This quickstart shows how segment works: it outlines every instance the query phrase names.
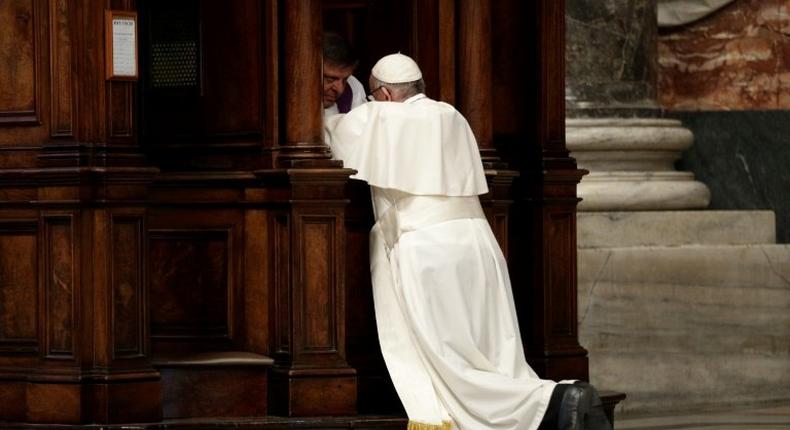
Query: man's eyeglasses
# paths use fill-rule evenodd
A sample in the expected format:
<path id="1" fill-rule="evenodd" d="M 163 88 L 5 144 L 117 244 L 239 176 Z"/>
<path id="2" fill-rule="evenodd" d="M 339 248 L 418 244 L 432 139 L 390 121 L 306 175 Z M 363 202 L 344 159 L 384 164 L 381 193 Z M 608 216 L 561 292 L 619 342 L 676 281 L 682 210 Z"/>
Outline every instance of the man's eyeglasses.
<path id="1" fill-rule="evenodd" d="M 375 101 L 375 99 L 374 94 L 385 86 L 382 86 L 384 85 L 380 86 L 371 91 L 371 92 L 367 97 L 368 101 Z"/>

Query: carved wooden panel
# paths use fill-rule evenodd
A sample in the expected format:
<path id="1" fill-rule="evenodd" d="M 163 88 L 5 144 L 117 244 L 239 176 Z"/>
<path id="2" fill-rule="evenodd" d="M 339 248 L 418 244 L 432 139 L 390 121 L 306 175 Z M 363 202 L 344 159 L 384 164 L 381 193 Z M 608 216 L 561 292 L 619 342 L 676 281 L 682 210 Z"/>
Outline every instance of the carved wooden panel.
<path id="1" fill-rule="evenodd" d="M 37 351 L 37 324 L 36 320 L 37 310 L 38 265 L 37 248 L 37 220 L 24 220 L 18 221 L 0 220 L 0 352 L 24 353 Z"/>
<path id="2" fill-rule="evenodd" d="M 337 344 L 335 322 L 337 318 L 335 300 L 337 286 L 335 280 L 335 248 L 334 239 L 335 225 L 333 217 L 303 217 L 303 237 L 301 253 L 301 260 L 304 267 L 309 267 L 303 280 L 302 305 L 306 317 L 303 321 L 302 332 L 304 347 L 302 352 L 333 352 L 337 350 Z"/>
<path id="3" fill-rule="evenodd" d="M 144 355 L 145 340 L 144 335 L 146 322 L 144 304 L 145 303 L 143 261 L 143 219 L 138 216 L 121 216 L 113 215 L 111 222 L 112 239 L 111 272 L 112 295 L 113 349 L 115 358 L 132 358 Z"/>
<path id="4" fill-rule="evenodd" d="M 275 255 L 272 251 L 272 238 L 271 225 L 266 211 L 252 209 L 247 211 L 245 215 L 244 240 L 244 291 L 245 321 L 244 325 L 247 350 L 270 355 L 272 334 L 270 328 L 272 301 L 272 284 Z"/>
<path id="5" fill-rule="evenodd" d="M 288 354 L 291 349 L 291 339 L 290 326 L 291 317 L 290 310 L 291 306 L 290 287 L 291 278 L 290 253 L 290 218 L 284 214 L 275 216 L 274 229 L 275 238 L 274 243 L 275 265 L 274 294 L 275 298 L 274 319 L 275 336 L 276 344 L 275 351 L 280 354 Z"/>
<path id="6" fill-rule="evenodd" d="M 69 214 L 52 214 L 44 216 L 44 248 L 45 262 L 44 266 L 45 274 L 44 296 L 45 308 L 45 335 L 46 354 L 47 358 L 69 359 L 73 358 L 75 353 L 76 303 L 77 298 L 76 267 L 74 228 L 74 217 Z"/>
<path id="7" fill-rule="evenodd" d="M 38 60 L 37 50 L 39 42 L 36 37 L 38 21 L 36 14 L 35 2 L 31 0 L 5 0 L 0 3 L 0 124 L 21 124 L 38 123 L 38 90 L 37 86 Z"/>
<path id="8" fill-rule="evenodd" d="M 232 257 L 230 229 L 207 229 L 175 230 L 150 230 L 149 235 L 150 251 L 151 336 L 157 338 L 216 338 L 227 339 L 231 337 L 233 311 L 230 298 Z"/>
<path id="9" fill-rule="evenodd" d="M 551 332 L 556 335 L 573 335 L 576 331 L 577 317 L 575 312 L 571 313 L 577 307 L 567 305 L 576 302 L 576 285 L 573 281 L 573 275 L 568 269 L 568 263 L 576 256 L 575 243 L 570 234 L 574 231 L 572 224 L 575 220 L 575 214 L 570 212 L 549 213 L 546 227 L 547 241 L 550 248 L 546 254 L 548 259 L 547 265 L 551 288 L 549 292 L 549 305 L 552 310 L 550 328 Z"/>
<path id="10" fill-rule="evenodd" d="M 134 105 L 133 107 L 134 94 L 133 89 L 135 84 L 128 82 L 112 81 L 108 83 L 107 107 L 110 142 L 119 138 L 131 138 L 134 134 Z"/>
<path id="11" fill-rule="evenodd" d="M 56 137 L 69 137 L 73 135 L 74 95 L 74 83 L 72 69 L 72 41 L 70 29 L 71 22 L 68 0 L 49 0 L 50 57 L 51 83 L 51 136 Z"/>

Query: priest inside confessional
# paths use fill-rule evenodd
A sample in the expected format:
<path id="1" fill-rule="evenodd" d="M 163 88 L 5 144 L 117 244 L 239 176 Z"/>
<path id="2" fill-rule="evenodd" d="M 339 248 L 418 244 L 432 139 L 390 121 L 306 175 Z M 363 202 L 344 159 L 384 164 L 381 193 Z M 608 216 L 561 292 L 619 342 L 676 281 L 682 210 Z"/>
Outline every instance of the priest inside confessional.
<path id="1" fill-rule="evenodd" d="M 297 425 L 316 428 L 459 429 L 611 429 L 613 398 L 588 384 L 587 351 L 578 343 L 575 290 L 575 188 L 581 175 L 563 142 L 562 79 L 563 1 L 490 1 L 192 0 L 92 2 L 11 1 L 0 8 L 0 24 L 13 21 L 0 53 L 26 60 L 0 63 L 0 81 L 20 88 L 13 98 L 0 91 L 0 147 L 4 206 L 0 208 L 0 288 L 9 304 L 0 308 L 0 425 L 68 424 L 233 425 L 243 418 L 253 429 Z M 115 73 L 113 20 L 134 22 L 133 74 Z M 11 257 L 30 263 L 12 269 Z"/>

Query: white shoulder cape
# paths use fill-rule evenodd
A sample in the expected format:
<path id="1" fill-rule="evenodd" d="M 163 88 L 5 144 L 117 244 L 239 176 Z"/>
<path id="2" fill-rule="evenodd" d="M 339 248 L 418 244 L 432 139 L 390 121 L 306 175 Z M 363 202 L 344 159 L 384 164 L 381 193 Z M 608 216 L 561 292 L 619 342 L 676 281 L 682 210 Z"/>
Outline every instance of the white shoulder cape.
<path id="1" fill-rule="evenodd" d="M 432 100 L 421 94 L 402 103 L 390 102 L 369 102 L 344 115 L 338 115 L 327 118 L 325 123 L 326 139 L 332 150 L 334 158 L 343 160 L 345 166 L 359 171 L 352 178 L 363 180 L 373 186 L 395 189 L 417 195 L 464 196 L 486 194 L 488 190 L 477 143 L 466 119 L 450 105 Z"/>

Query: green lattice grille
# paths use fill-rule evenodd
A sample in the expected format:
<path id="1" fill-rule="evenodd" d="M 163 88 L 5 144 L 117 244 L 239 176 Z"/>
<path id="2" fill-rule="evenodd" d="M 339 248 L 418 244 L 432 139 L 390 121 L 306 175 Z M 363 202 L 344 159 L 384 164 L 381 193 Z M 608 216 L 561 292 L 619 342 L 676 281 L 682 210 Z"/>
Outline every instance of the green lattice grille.
<path id="1" fill-rule="evenodd" d="M 151 48 L 152 62 L 151 67 L 152 87 L 157 88 L 196 87 L 198 83 L 198 55 L 197 44 L 193 41 L 162 41 L 153 43 Z"/>

